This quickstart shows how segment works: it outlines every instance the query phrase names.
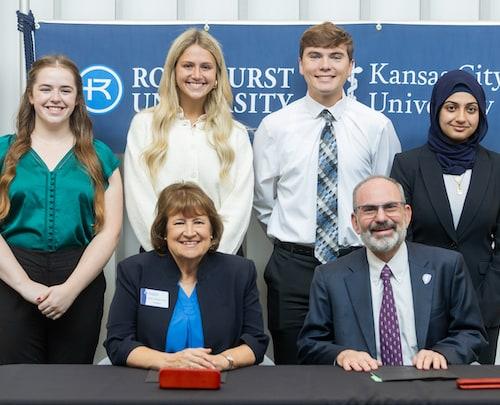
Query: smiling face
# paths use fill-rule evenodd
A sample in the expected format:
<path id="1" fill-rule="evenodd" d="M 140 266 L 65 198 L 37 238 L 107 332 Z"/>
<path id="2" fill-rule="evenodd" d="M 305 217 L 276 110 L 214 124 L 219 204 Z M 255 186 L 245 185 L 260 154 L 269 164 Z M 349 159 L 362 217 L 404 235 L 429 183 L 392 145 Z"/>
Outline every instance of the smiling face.
<path id="1" fill-rule="evenodd" d="M 193 44 L 186 49 L 181 55 L 178 60 L 175 69 L 175 74 L 181 108 L 188 103 L 199 103 L 204 104 L 206 98 L 209 93 L 216 85 L 216 75 L 217 67 L 215 59 L 211 53 L 197 44 Z"/>
<path id="2" fill-rule="evenodd" d="M 33 106 L 36 118 L 35 123 L 35 128 L 41 126 L 50 129 L 59 129 L 69 125 L 69 120 L 76 104 L 77 93 L 75 80 L 71 71 L 63 67 L 45 67 L 38 72 L 33 88 L 29 97 L 29 101 Z"/>
<path id="3" fill-rule="evenodd" d="M 331 48 L 313 47 L 306 47 L 299 61 L 299 69 L 307 84 L 308 93 L 314 100 L 327 107 L 331 106 L 341 99 L 343 87 L 351 72 L 352 66 L 352 62 L 349 58 L 346 45 L 340 44 L 339 46 Z"/>
<path id="4" fill-rule="evenodd" d="M 363 242 L 373 253 L 383 261 L 388 262 L 394 255 L 406 236 L 406 230 L 409 224 L 411 217 L 411 209 L 409 205 L 401 203 L 403 198 L 396 184 L 382 178 L 374 178 L 361 185 L 357 191 L 355 202 L 357 208 L 352 215 L 352 224 L 355 231 L 360 235 Z"/>
<path id="5" fill-rule="evenodd" d="M 479 123 L 480 115 L 478 103 L 474 96 L 466 92 L 456 92 L 446 99 L 441 108 L 439 114 L 439 124 L 442 131 L 450 140 L 456 143 L 461 143 L 465 141 L 474 134 L 478 127 Z"/>
<path id="6" fill-rule="evenodd" d="M 190 267 L 199 263 L 201 259 L 208 251 L 210 247 L 212 239 L 212 228 L 208 215 L 196 214 L 192 216 L 187 216 L 182 213 L 168 216 L 166 235 L 167 246 L 177 264 L 181 267 L 185 265 Z"/>

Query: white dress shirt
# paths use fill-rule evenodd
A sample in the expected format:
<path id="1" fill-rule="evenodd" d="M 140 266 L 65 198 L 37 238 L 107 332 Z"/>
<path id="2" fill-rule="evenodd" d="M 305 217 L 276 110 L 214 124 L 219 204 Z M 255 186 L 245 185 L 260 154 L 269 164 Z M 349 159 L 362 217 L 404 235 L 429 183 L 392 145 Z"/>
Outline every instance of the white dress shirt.
<path id="1" fill-rule="evenodd" d="M 255 192 L 254 201 L 254 208 L 260 221 L 266 226 L 268 235 L 283 241 L 304 244 L 314 244 L 316 236 L 316 205 L 319 141 L 325 122 L 319 115 L 325 107 L 306 95 L 306 96 L 271 114 L 264 118 L 255 134 L 254 145 Z M 361 245 L 360 240 L 352 228 L 350 217 L 352 210 L 352 191 L 357 183 L 369 176 L 377 174 L 389 175 L 394 155 L 401 151 L 400 143 L 390 120 L 383 115 L 348 97 L 344 94 L 341 100 L 328 109 L 335 119 L 334 132 L 337 141 L 338 159 L 338 212 L 339 246 Z"/>
<path id="2" fill-rule="evenodd" d="M 377 356 L 377 360 L 381 360 L 380 347 L 379 324 L 380 309 L 383 296 L 383 282 L 380 277 L 383 268 L 387 263 L 393 275 L 390 280 L 393 291 L 400 331 L 403 365 L 412 365 L 412 359 L 418 352 L 415 323 L 413 300 L 407 248 L 406 243 L 402 243 L 397 252 L 389 262 L 385 263 L 374 255 L 371 251 L 367 249 L 367 259 L 369 264 L 372 304 Z"/>
<path id="3" fill-rule="evenodd" d="M 142 155 L 144 151 L 152 142 L 152 112 L 147 110 L 136 114 L 131 123 L 128 134 L 124 163 L 124 180 L 126 208 L 131 225 L 137 238 L 145 250 L 151 250 L 150 231 L 155 215 L 155 209 L 158 195 L 167 186 L 176 182 L 189 181 L 198 184 L 213 201 L 224 225 L 224 230 L 218 251 L 225 253 L 236 253 L 242 242 L 249 224 L 252 206 L 253 192 L 253 184 L 252 149 L 246 129 L 236 121 L 230 137 L 230 144 L 235 153 L 235 159 L 230 170 L 228 178 L 223 181 L 219 178 L 220 164 L 216 151 L 210 144 L 211 136 L 204 129 L 205 122 L 202 118 L 193 124 L 179 113 L 178 119 L 173 123 L 168 135 L 168 150 L 166 159 L 159 169 L 156 184 L 153 183 Z"/>

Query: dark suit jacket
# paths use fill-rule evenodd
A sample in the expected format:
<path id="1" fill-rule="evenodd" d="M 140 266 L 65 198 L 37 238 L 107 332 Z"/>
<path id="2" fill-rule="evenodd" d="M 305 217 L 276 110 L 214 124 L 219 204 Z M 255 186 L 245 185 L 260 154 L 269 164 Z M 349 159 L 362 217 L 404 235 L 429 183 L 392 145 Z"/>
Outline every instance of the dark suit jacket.
<path id="1" fill-rule="evenodd" d="M 461 255 L 453 251 L 407 242 L 418 349 L 429 349 L 442 353 L 450 364 L 470 363 L 475 360 L 480 349 L 485 343 L 485 333 L 475 294 Z M 364 248 L 329 263 L 317 267 L 311 287 L 309 311 L 299 337 L 299 359 L 302 363 L 319 364 L 333 364 L 340 352 L 349 349 L 367 352 L 376 359 L 376 346 L 368 262 L 366 256 L 366 249 Z M 424 284 L 422 278 L 427 272 L 432 278 L 428 284 Z"/>
<path id="2" fill-rule="evenodd" d="M 118 265 L 115 295 L 110 308 L 108 324 L 108 333 L 105 345 L 108 355 L 114 365 L 125 365 L 130 351 L 139 346 L 144 346 L 161 351 L 165 351 L 166 333 L 177 300 L 180 272 L 175 262 L 169 253 L 162 256 L 152 251 L 127 258 Z M 205 347 L 211 348 L 213 355 L 246 342 L 255 354 L 257 364 L 261 361 L 265 353 L 269 338 L 264 334 L 262 315 L 256 283 L 256 272 L 253 262 L 242 257 L 218 253 L 207 253 L 200 263 L 197 275 L 197 292 L 202 320 Z M 163 308 L 141 305 L 140 300 L 140 288 L 169 291 L 169 308 Z"/>
<path id="3" fill-rule="evenodd" d="M 454 228 L 452 215 L 443 179 L 442 172 L 434 153 L 429 150 L 427 145 L 395 156 L 391 176 L 402 184 L 408 203 L 413 207 L 413 216 L 408 235 L 409 240 L 459 251 L 463 255 L 478 295 L 481 310 L 486 326 L 490 327 L 500 325 L 500 155 L 479 146 L 469 188 L 460 220 L 457 229 Z"/>

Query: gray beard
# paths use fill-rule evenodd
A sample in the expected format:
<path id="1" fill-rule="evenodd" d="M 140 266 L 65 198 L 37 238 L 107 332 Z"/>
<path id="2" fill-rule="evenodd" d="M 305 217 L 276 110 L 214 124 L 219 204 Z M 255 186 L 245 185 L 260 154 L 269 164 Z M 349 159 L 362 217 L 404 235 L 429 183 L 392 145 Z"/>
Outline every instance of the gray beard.
<path id="1" fill-rule="evenodd" d="M 361 239 L 366 247 L 373 252 L 378 253 L 383 253 L 391 251 L 396 248 L 406 239 L 407 230 L 404 226 L 402 229 L 396 229 L 392 236 L 388 236 L 381 238 L 377 238 L 371 235 L 370 230 L 364 232 L 360 234 Z"/>

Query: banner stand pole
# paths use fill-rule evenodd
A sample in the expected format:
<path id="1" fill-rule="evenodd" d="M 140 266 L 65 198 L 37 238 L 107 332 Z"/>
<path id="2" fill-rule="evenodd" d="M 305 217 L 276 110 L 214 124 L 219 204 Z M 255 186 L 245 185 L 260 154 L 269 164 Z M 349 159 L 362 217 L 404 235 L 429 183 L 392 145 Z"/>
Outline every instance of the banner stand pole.
<path id="1" fill-rule="evenodd" d="M 26 81 L 25 60 L 24 47 L 23 32 L 19 32 L 19 62 L 20 82 L 19 80 L 20 86 L 20 95 L 22 95 L 24 91 L 26 85 Z M 25 14 L 28 14 L 30 7 L 30 0 L 19 0 L 19 11 Z"/>

